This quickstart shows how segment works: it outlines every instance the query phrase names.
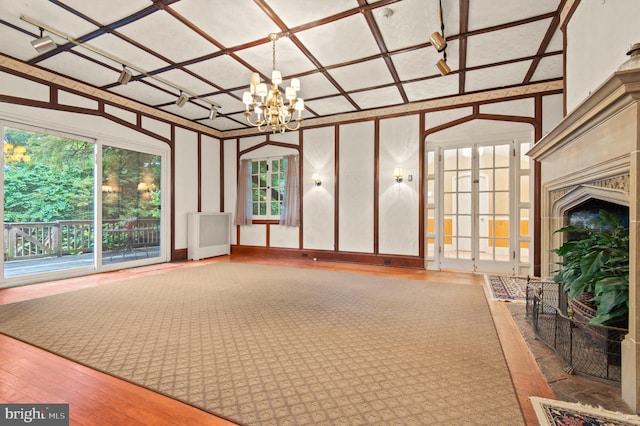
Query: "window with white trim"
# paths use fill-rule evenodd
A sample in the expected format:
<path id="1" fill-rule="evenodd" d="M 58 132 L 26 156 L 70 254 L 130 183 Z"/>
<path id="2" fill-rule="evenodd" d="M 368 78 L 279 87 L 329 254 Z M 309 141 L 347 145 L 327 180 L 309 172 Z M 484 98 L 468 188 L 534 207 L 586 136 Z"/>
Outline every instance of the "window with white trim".
<path id="1" fill-rule="evenodd" d="M 253 219 L 272 220 L 276 220 L 280 219 L 285 191 L 285 184 L 287 161 L 282 157 L 270 157 L 272 158 L 255 159 L 251 160 L 251 194 Z"/>

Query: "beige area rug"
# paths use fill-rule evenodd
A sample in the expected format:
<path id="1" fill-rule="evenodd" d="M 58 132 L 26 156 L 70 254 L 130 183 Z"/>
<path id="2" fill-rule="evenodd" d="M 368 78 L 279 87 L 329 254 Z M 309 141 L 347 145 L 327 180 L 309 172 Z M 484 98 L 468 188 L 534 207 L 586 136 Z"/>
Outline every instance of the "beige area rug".
<path id="1" fill-rule="evenodd" d="M 524 424 L 482 287 L 262 265 L 214 263 L 47 297 L 0 306 L 0 331 L 47 350 L 201 408 L 241 424 L 272 425 L 336 424 L 503 425 Z"/>

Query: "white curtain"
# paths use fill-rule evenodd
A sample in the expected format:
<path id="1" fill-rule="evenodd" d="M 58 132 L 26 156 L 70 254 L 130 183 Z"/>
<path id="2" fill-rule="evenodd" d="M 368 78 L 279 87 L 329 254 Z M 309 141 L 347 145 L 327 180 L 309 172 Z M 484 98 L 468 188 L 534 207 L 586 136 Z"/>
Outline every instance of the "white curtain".
<path id="1" fill-rule="evenodd" d="M 250 175 L 251 160 L 244 159 L 240 163 L 240 167 L 238 181 L 235 222 L 236 225 L 250 225 L 252 221 L 251 183 L 251 173 Z"/>
<path id="2" fill-rule="evenodd" d="M 299 200 L 298 161 L 298 155 L 289 155 L 284 157 L 287 163 L 287 168 L 285 180 L 285 191 L 280 220 L 280 225 L 296 227 L 300 225 L 299 204 Z"/>

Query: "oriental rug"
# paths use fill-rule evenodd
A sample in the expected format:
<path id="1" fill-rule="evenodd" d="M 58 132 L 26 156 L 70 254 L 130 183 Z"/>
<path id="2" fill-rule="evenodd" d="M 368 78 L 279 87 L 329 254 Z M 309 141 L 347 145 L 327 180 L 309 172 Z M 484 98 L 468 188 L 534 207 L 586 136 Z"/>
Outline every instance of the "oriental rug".
<path id="1" fill-rule="evenodd" d="M 495 300 L 515 302 L 526 302 L 526 295 L 527 277 L 500 275 L 484 275 L 488 300 Z M 533 284 L 541 282 L 539 278 L 531 278 L 529 283 Z"/>
<path id="2" fill-rule="evenodd" d="M 531 401 L 541 426 L 619 426 L 640 425 L 640 417 L 633 415 L 610 411 L 599 408 L 581 404 L 535 397 L 530 397 Z"/>
<path id="3" fill-rule="evenodd" d="M 523 420 L 482 287 L 356 274 L 262 265 L 213 263 L 0 306 L 0 332 L 93 368 L 151 389 L 243 425 L 418 424 L 523 425 Z"/>

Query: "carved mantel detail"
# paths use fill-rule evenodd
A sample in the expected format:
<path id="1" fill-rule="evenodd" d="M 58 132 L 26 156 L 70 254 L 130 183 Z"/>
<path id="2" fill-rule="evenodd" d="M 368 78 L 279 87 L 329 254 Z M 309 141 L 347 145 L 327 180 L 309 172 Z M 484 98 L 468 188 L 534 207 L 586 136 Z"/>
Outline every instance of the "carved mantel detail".
<path id="1" fill-rule="evenodd" d="M 630 174 L 627 173 L 622 175 L 581 183 L 580 185 L 589 186 L 612 190 L 621 191 L 630 196 Z M 576 185 L 555 190 L 549 192 L 549 199 L 552 206 L 560 199 L 568 193 L 575 189 Z"/>

